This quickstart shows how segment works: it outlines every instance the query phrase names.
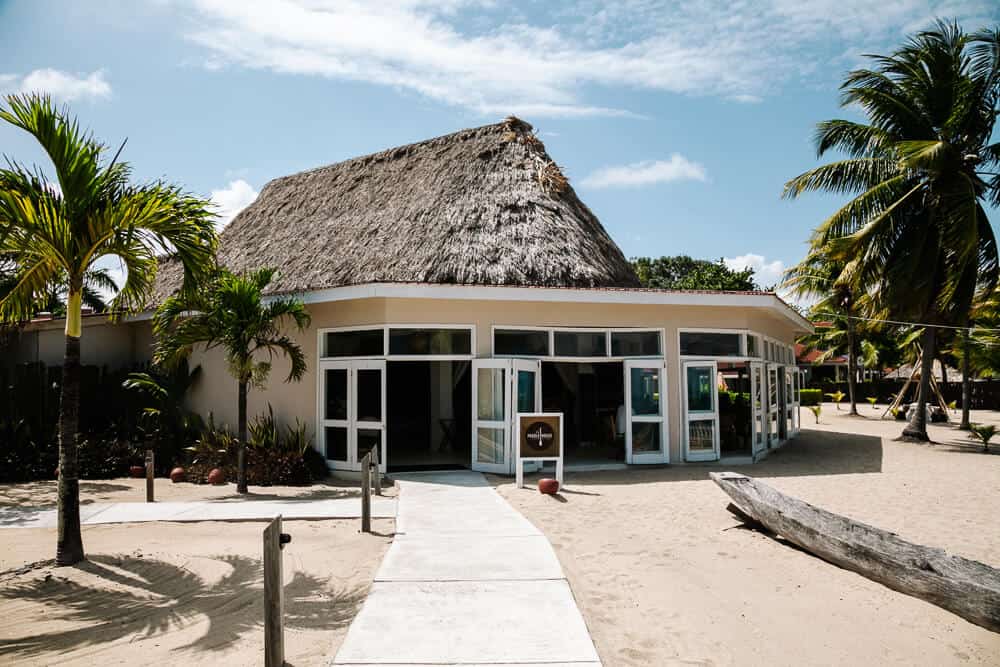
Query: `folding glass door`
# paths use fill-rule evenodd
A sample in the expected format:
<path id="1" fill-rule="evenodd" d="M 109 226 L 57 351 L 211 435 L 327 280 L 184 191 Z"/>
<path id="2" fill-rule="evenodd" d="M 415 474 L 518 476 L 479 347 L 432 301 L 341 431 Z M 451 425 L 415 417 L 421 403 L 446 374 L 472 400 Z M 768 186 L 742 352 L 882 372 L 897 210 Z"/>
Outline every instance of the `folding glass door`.
<path id="1" fill-rule="evenodd" d="M 360 461 L 373 448 L 378 447 L 381 470 L 386 470 L 386 408 L 385 361 L 376 360 L 339 361 L 321 360 L 320 365 L 320 383 L 318 412 L 320 416 L 319 447 L 326 457 L 329 466 L 335 469 L 360 471 Z"/>
<path id="2" fill-rule="evenodd" d="M 472 442 L 472 470 L 502 474 L 512 474 L 514 470 L 513 434 L 514 422 L 517 412 L 539 412 L 541 405 L 541 383 L 540 362 L 532 360 L 488 359 L 475 359 L 472 364 L 473 375 L 472 390 L 473 429 Z"/>
<path id="3" fill-rule="evenodd" d="M 684 439 L 686 456 L 687 461 L 698 461 L 717 460 L 719 455 L 718 394 L 718 378 L 716 361 L 693 361 L 683 363 L 683 404 L 684 422 L 682 435 Z"/>
<path id="4" fill-rule="evenodd" d="M 652 464 L 669 462 L 669 454 L 665 429 L 665 410 L 666 388 L 664 380 L 664 366 L 662 361 L 634 360 L 626 360 L 624 364 L 625 374 L 625 414 L 626 462 L 630 464 Z"/>

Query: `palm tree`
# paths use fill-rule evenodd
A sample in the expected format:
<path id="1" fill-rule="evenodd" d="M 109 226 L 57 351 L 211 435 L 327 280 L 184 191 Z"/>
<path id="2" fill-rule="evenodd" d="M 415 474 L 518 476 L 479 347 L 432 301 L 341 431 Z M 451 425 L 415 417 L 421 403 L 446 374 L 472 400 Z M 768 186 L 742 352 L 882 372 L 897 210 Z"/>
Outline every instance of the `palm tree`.
<path id="1" fill-rule="evenodd" d="M 213 266 L 216 235 L 207 202 L 181 192 L 177 187 L 160 182 L 138 185 L 130 184 L 130 167 L 115 157 L 104 161 L 105 147 L 80 128 L 67 112 L 56 109 L 48 96 L 6 96 L 7 108 L 0 107 L 0 119 L 31 134 L 50 158 L 58 188 L 53 187 L 40 168 L 29 169 L 8 158 L 6 169 L 0 169 L 0 256 L 15 257 L 13 284 L 0 298 L 0 320 L 10 322 L 29 320 L 40 302 L 56 291 L 66 290 L 65 350 L 60 399 L 57 565 L 69 565 L 85 558 L 80 531 L 77 449 L 80 373 L 81 310 L 84 288 L 99 258 L 116 256 L 127 269 L 127 276 L 110 305 L 114 317 L 141 309 L 147 302 L 158 266 L 157 254 L 173 254 L 183 264 L 187 289 Z"/>
<path id="2" fill-rule="evenodd" d="M 275 274 L 275 269 L 261 269 L 243 274 L 234 274 L 223 270 L 219 272 L 210 287 L 198 293 L 182 293 L 165 301 L 154 316 L 154 331 L 158 340 L 155 355 L 156 362 L 169 364 L 187 355 L 196 344 L 203 344 L 208 350 L 219 346 L 224 350 L 230 371 L 238 384 L 238 468 L 237 489 L 239 493 L 247 493 L 245 454 L 247 438 L 247 396 L 250 388 L 265 386 L 271 369 L 271 361 L 277 352 L 290 359 L 291 365 L 286 382 L 301 380 L 306 370 L 305 357 L 300 346 L 279 329 L 282 319 L 290 318 L 300 333 L 310 325 L 310 318 L 301 302 L 293 298 L 273 298 L 266 301 L 263 292 Z"/>
<path id="3" fill-rule="evenodd" d="M 815 140 L 819 156 L 836 149 L 847 157 L 807 172 L 786 183 L 784 196 L 793 198 L 811 190 L 856 195 L 815 230 L 811 245 L 845 263 L 837 282 L 851 285 L 868 300 L 867 314 L 875 318 L 907 320 L 936 325 L 965 321 L 975 295 L 992 290 L 1000 271 L 996 240 L 983 206 L 984 202 L 1000 204 L 1000 143 L 990 143 L 1000 95 L 1000 28 L 970 36 L 954 24 L 938 23 L 935 29 L 918 33 L 890 56 L 870 56 L 875 68 L 851 71 L 842 87 L 842 105 L 860 108 L 867 117 L 868 124 L 839 119 L 819 123 Z M 925 412 L 935 349 L 935 326 L 923 328 L 923 357 L 918 408 L 902 436 L 927 441 Z"/>
<path id="4" fill-rule="evenodd" d="M 819 299 L 810 309 L 813 319 L 833 318 L 829 327 L 819 327 L 816 333 L 805 338 L 802 342 L 823 352 L 817 363 L 824 361 L 838 354 L 846 354 L 848 361 L 848 393 L 850 404 L 850 415 L 857 416 L 857 360 L 859 356 L 859 344 L 857 338 L 858 297 L 851 283 L 837 281 L 845 265 L 821 250 L 814 250 L 801 262 L 786 273 L 784 285 L 796 296 Z"/>

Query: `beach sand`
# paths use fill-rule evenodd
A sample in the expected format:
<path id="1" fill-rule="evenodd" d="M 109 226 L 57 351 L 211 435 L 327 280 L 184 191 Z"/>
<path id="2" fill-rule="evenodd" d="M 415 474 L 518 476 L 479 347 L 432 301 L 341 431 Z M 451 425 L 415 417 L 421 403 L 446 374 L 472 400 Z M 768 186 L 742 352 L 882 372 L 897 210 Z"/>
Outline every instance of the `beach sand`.
<path id="1" fill-rule="evenodd" d="M 507 478 L 493 478 L 500 492 L 544 532 L 554 545 L 605 665 L 659 665 L 685 663 L 728 665 L 1000 664 L 1000 636 L 928 603 L 891 590 L 861 576 L 829 564 L 782 541 L 745 528 L 725 510 L 729 499 L 708 478 L 709 471 L 731 469 L 762 479 L 782 491 L 833 511 L 900 534 L 904 539 L 935 546 L 1000 568 L 1000 455 L 985 455 L 960 430 L 934 425 L 930 434 L 940 444 L 924 445 L 895 442 L 903 423 L 873 419 L 878 413 L 865 403 L 856 419 L 825 404 L 819 426 L 809 411 L 802 409 L 803 434 L 755 466 L 676 466 L 668 468 L 567 474 L 564 494 L 550 498 L 530 489 L 516 490 Z M 998 421 L 997 413 L 976 413 L 972 421 Z"/>
<path id="2" fill-rule="evenodd" d="M 0 553 L 0 664 L 37 665 L 152 665 L 219 664 L 239 666 L 263 664 L 263 591 L 261 559 L 263 522 L 226 523 L 208 522 L 84 526 L 83 538 L 89 561 L 74 567 L 55 568 L 49 560 L 55 553 L 54 529 L 11 529 L 3 531 Z M 293 539 L 283 552 L 285 591 L 285 650 L 288 665 L 319 665 L 336 651 L 366 596 L 375 571 L 391 540 L 393 521 L 373 520 L 374 535 L 360 534 L 358 521 L 285 521 L 283 528 Z"/>

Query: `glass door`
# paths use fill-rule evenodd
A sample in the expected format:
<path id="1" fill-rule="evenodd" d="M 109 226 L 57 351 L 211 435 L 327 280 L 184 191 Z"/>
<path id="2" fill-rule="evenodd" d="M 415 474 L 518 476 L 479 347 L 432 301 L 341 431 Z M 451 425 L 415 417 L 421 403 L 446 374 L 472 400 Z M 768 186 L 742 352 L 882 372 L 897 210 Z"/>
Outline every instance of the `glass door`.
<path id="1" fill-rule="evenodd" d="M 511 394 L 512 405 L 511 410 L 511 464 L 515 464 L 516 453 L 515 448 L 517 439 L 516 435 L 518 426 L 516 420 L 517 413 L 541 412 L 541 361 L 535 360 L 512 360 L 512 371 L 514 379 L 515 387 Z M 542 462 L 529 462 L 524 463 L 524 472 L 533 472 L 542 469 Z"/>
<path id="2" fill-rule="evenodd" d="M 386 470 L 386 420 L 385 361 L 320 361 L 320 383 L 318 411 L 320 416 L 318 434 L 319 448 L 332 469 L 359 471 L 362 458 L 374 447 L 379 447 L 380 470 Z"/>
<path id="3" fill-rule="evenodd" d="M 774 447 L 778 445 L 779 441 L 779 426 L 780 420 L 779 397 L 779 387 L 778 366 L 769 363 L 766 370 L 767 382 L 767 442 L 769 447 Z"/>
<path id="4" fill-rule="evenodd" d="M 471 465 L 473 470 L 503 474 L 508 474 L 512 471 L 511 454 L 511 401 L 509 389 L 512 364 L 510 360 L 496 359 L 474 359 L 472 363 L 472 419 L 473 423 Z M 541 392 L 534 391 L 536 396 Z"/>
<path id="5" fill-rule="evenodd" d="M 349 361 L 320 361 L 320 372 L 318 398 L 319 426 L 317 436 L 319 451 L 324 454 L 329 467 L 336 469 L 347 470 L 351 469 L 350 445 L 351 415 L 353 414 L 350 385 L 351 370 Z"/>
<path id="6" fill-rule="evenodd" d="M 663 361 L 626 360 L 624 364 L 626 394 L 625 399 L 626 422 L 625 427 L 626 451 L 626 462 L 630 464 L 649 464 L 666 463 L 670 460 L 665 429 L 665 397 L 666 388 Z"/>
<path id="7" fill-rule="evenodd" d="M 718 401 L 718 382 L 717 367 L 714 361 L 684 362 L 683 371 L 684 382 L 683 391 L 684 423 L 683 434 L 687 461 L 717 460 L 719 456 Z"/>
<path id="8" fill-rule="evenodd" d="M 766 448 L 765 395 L 765 388 L 764 365 L 759 362 L 750 362 L 752 425 L 752 454 L 756 455 Z"/>
<path id="9" fill-rule="evenodd" d="M 385 472 L 387 460 L 385 417 L 386 412 L 385 361 L 381 360 L 351 361 L 353 374 L 353 404 L 354 410 L 352 415 L 353 457 L 353 469 L 360 471 L 362 459 L 368 452 L 377 447 L 379 458 L 380 469 Z"/>
<path id="10" fill-rule="evenodd" d="M 792 379 L 791 408 L 791 436 L 799 435 L 800 427 L 800 398 L 802 371 L 795 367 L 789 367 L 788 373 Z"/>

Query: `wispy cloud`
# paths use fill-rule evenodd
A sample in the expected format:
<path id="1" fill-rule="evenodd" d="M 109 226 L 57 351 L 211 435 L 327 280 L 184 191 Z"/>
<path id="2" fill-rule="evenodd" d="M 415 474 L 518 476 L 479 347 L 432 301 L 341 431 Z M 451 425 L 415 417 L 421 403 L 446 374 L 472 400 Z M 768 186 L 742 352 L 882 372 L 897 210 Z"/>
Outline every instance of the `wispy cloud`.
<path id="1" fill-rule="evenodd" d="M 254 201 L 259 193 L 246 181 L 242 179 L 233 180 L 224 188 L 212 191 L 210 197 L 218 215 L 217 228 L 220 230 L 230 223 L 235 216 Z"/>
<path id="2" fill-rule="evenodd" d="M 740 256 L 723 258 L 724 265 L 733 270 L 740 271 L 749 268 L 753 269 L 756 282 L 764 289 L 781 283 L 786 269 L 784 262 L 780 260 L 770 260 L 759 254 L 748 253 Z"/>
<path id="3" fill-rule="evenodd" d="M 669 160 L 644 161 L 625 165 L 601 168 L 584 178 L 580 183 L 581 187 L 595 188 L 634 187 L 681 181 L 707 181 L 707 172 L 702 165 L 690 161 L 682 155 L 674 153 Z"/>
<path id="4" fill-rule="evenodd" d="M 32 71 L 23 76 L 11 74 L 0 75 L 0 91 L 11 93 L 27 93 L 32 92 L 45 93 L 66 102 L 82 99 L 100 99 L 110 97 L 112 90 L 103 71 L 98 70 L 88 74 L 74 74 L 55 69 L 46 68 Z"/>
<path id="5" fill-rule="evenodd" d="M 895 44 L 906 31 L 927 25 L 936 16 L 953 16 L 976 28 L 996 13 L 988 0 L 898 0 L 873 9 L 869 0 L 774 0 L 746 3 L 621 0 L 613 4 L 590 0 L 562 3 L 533 3 L 529 15 L 514 3 L 474 0 L 187 0 L 194 16 L 188 38 L 203 46 L 209 55 L 204 65 L 214 69 L 235 66 L 382 84 L 485 114 L 521 113 L 533 116 L 630 116 L 635 111 L 593 102 L 594 90 L 617 87 L 719 97 L 739 102 L 758 102 L 788 80 L 838 75 L 845 68 L 841 58 Z"/>

